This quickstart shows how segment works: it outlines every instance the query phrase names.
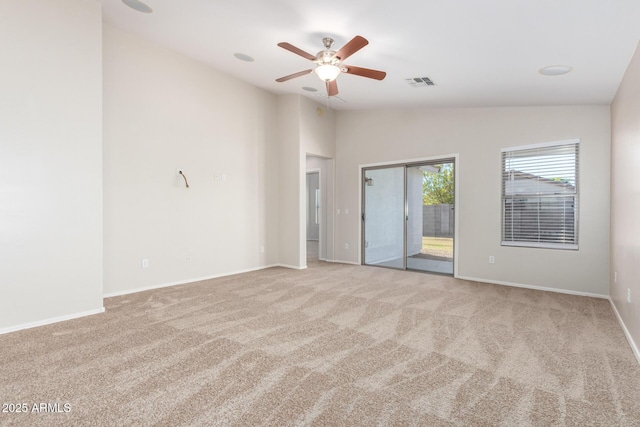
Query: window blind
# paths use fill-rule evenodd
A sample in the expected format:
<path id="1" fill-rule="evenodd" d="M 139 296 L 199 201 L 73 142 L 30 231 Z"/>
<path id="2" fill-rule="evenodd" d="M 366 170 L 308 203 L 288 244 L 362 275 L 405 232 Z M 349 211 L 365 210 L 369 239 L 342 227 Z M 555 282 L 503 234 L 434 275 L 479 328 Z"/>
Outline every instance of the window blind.
<path id="1" fill-rule="evenodd" d="M 521 147 L 502 149 L 502 245 L 574 249 L 578 249 L 578 186 L 579 140 L 572 140 Z"/>

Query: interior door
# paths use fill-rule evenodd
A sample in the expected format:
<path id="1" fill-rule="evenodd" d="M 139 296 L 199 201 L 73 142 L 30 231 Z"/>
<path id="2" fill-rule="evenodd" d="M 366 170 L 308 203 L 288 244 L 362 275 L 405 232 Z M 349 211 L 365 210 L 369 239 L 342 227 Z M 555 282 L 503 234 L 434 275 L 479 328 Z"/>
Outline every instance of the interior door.
<path id="1" fill-rule="evenodd" d="M 363 169 L 363 204 L 364 208 L 363 217 L 364 236 L 363 243 L 364 264 L 389 267 L 401 269 L 405 269 L 405 247 L 404 243 L 405 227 L 405 167 L 387 167 L 383 168 Z"/>

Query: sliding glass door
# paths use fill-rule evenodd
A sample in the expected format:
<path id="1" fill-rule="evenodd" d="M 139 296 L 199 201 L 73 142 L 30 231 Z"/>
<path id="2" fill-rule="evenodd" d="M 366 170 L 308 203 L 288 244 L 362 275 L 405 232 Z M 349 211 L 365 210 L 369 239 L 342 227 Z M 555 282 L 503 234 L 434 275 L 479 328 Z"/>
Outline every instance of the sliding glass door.
<path id="1" fill-rule="evenodd" d="M 454 162 L 452 158 L 424 163 L 399 165 L 363 169 L 363 239 L 362 246 L 364 264 L 403 269 L 407 269 L 452 275 L 454 271 L 453 241 L 454 231 Z"/>
<path id="2" fill-rule="evenodd" d="M 408 269 L 453 275 L 454 205 L 454 161 L 441 161 L 443 162 L 409 166 L 407 168 L 407 202 L 408 210 L 406 239 L 407 243 L 407 256 L 406 265 Z"/>
<path id="3" fill-rule="evenodd" d="M 405 257 L 403 236 L 405 223 L 404 180 L 404 167 L 392 167 L 388 168 L 366 169 L 363 178 L 364 204 L 363 220 L 365 218 L 364 237 L 364 260 L 366 264 L 405 269 L 404 261 Z"/>

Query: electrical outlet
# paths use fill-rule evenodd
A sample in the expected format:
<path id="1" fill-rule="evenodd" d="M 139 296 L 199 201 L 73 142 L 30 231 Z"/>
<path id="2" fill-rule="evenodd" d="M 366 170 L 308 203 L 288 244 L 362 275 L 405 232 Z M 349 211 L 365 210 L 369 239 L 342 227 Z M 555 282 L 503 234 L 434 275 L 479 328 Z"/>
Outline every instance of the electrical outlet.
<path id="1" fill-rule="evenodd" d="M 349 244 L 345 242 L 345 246 L 344 244 L 345 248 L 345 249 L 349 249 Z"/>
<path id="2" fill-rule="evenodd" d="M 495 262 L 495 257 L 493 256 L 489 256 L 489 262 L 490 264 L 494 264 Z"/>
<path id="3" fill-rule="evenodd" d="M 629 287 L 627 290 L 627 302 L 630 303 L 631 303 L 631 290 Z"/>
<path id="4" fill-rule="evenodd" d="M 145 269 L 148 268 L 148 259 L 142 259 L 141 262 L 141 268 Z"/>
<path id="5" fill-rule="evenodd" d="M 192 261 L 192 257 L 190 255 L 186 255 L 185 259 L 186 263 L 191 263 Z"/>
<path id="6" fill-rule="evenodd" d="M 265 250 L 264 246 L 260 246 L 260 253 L 264 253 L 265 251 Z"/>

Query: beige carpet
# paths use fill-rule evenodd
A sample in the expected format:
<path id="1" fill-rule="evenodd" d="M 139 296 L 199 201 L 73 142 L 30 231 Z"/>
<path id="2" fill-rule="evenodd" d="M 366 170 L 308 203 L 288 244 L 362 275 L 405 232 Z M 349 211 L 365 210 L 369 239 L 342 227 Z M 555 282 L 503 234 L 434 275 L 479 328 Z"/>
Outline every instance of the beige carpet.
<path id="1" fill-rule="evenodd" d="M 236 425 L 241 426 L 264 425 L 373 426 L 377 425 L 454 426 L 591 426 L 640 425 L 640 369 L 606 300 L 468 282 L 445 277 L 377 268 L 314 262 L 305 272 L 278 268 L 209 281 L 107 299 L 105 314 L 0 336 L 0 399 L 3 404 L 26 403 L 28 412 L 16 414 L 0 413 L 0 425 L 106 425 Z M 33 403 L 60 404 L 56 413 L 33 413 Z"/>

